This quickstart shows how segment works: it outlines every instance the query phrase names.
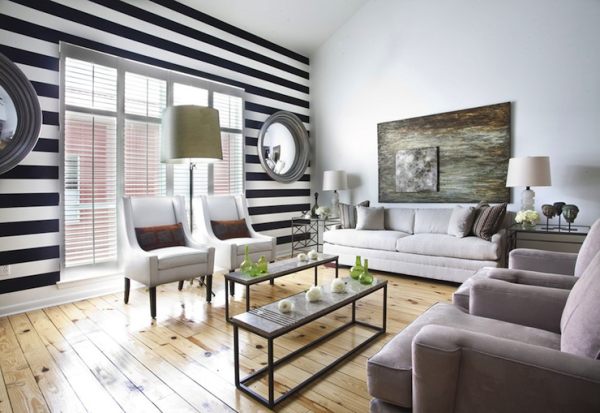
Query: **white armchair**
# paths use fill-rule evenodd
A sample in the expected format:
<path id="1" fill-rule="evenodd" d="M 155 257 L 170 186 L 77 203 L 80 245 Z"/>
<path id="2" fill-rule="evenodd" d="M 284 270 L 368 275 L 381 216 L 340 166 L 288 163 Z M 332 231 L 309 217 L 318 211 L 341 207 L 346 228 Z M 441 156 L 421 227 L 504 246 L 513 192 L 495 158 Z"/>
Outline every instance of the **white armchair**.
<path id="1" fill-rule="evenodd" d="M 152 318 L 156 318 L 156 286 L 175 281 L 179 281 L 179 290 L 182 289 L 184 280 L 191 279 L 201 276 L 206 276 L 207 302 L 211 302 L 212 288 L 212 276 L 214 265 L 215 249 L 199 244 L 192 239 L 187 221 L 183 197 L 124 197 L 122 208 L 123 239 L 121 256 L 123 261 L 125 277 L 125 285 L 124 300 L 127 304 L 129 300 L 130 278 L 149 287 L 151 314 Z M 136 229 L 178 224 L 182 224 L 183 236 L 180 241 L 182 245 L 169 246 L 146 251 L 140 247 L 136 233 Z M 175 233 L 181 235 L 181 231 Z"/>
<path id="2" fill-rule="evenodd" d="M 254 262 L 262 255 L 270 262 L 274 261 L 276 256 L 276 238 L 257 233 L 251 226 L 245 197 L 238 195 L 217 195 L 213 196 L 200 196 L 200 212 L 196 223 L 198 232 L 193 234 L 203 242 L 215 248 L 215 262 L 216 266 L 230 272 L 238 268 L 244 259 L 245 247 L 249 246 L 249 253 Z M 246 224 L 250 237 L 234 238 L 222 240 L 216 237 L 212 228 L 211 221 L 228 221 L 245 219 Z M 232 282 L 230 294 L 234 294 Z"/>

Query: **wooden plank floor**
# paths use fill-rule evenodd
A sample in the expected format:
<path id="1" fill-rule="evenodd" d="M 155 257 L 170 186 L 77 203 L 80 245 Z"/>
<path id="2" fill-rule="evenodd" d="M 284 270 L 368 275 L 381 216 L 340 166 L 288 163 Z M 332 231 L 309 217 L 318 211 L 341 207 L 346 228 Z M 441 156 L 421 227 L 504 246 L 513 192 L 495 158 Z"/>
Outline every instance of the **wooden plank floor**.
<path id="1" fill-rule="evenodd" d="M 232 327 L 224 321 L 224 278 L 216 273 L 214 283 L 216 295 L 211 305 L 205 304 L 205 289 L 187 283 L 183 291 L 178 292 L 176 283 L 158 287 L 158 319 L 152 323 L 149 314 L 148 294 L 144 289 L 132 290 L 129 306 L 123 303 L 121 294 L 109 295 L 7 317 L 0 319 L 0 412 L 139 412 L 260 412 L 269 410 L 235 389 L 233 377 Z M 368 412 L 369 397 L 366 384 L 366 360 L 421 313 L 437 301 L 448 301 L 456 286 L 448 283 L 373 272 L 376 276 L 388 280 L 388 332 L 340 367 L 276 408 L 283 412 Z M 361 327 L 355 327 L 322 344 L 316 349 L 276 370 L 276 397 L 368 337 L 371 332 Z M 280 357 L 347 321 L 350 314 L 348 307 L 275 340 L 275 356 Z M 309 288 L 313 275 L 312 269 L 303 272 L 277 279 L 274 287 L 266 283 L 251 287 L 252 304 L 258 306 Z M 266 364 L 266 340 L 240 331 L 241 363 L 244 375 Z M 376 293 L 359 302 L 357 313 L 359 319 L 380 323 L 382 294 Z M 242 311 L 244 303 L 243 288 L 238 288 L 232 307 L 233 314 Z M 333 269 L 319 267 L 320 282 L 329 282 L 333 277 Z M 265 394 L 266 380 L 255 382 L 254 387 Z M 340 269 L 340 275 L 347 276 L 348 269 Z"/>

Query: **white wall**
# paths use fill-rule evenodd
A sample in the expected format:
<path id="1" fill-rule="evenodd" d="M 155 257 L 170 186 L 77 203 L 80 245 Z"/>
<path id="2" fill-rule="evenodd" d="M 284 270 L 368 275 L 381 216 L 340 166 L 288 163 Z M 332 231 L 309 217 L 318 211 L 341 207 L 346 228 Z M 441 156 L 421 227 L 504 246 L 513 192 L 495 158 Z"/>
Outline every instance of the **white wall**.
<path id="1" fill-rule="evenodd" d="M 351 176 L 350 183 L 355 189 L 342 192 L 340 199 L 358 201 L 368 199 L 376 203 L 378 194 L 377 147 L 377 123 L 509 101 L 513 102 L 513 156 L 547 155 L 551 157 L 553 187 L 535 188 L 537 205 L 559 201 L 577 204 L 580 208 L 579 223 L 590 223 L 600 216 L 600 33 L 600 2 L 596 0 L 449 0 L 372 0 L 364 6 L 311 57 L 312 133 L 316 146 L 312 189 L 320 192 L 323 169 L 345 169 Z M 521 189 L 517 188 L 513 199 L 519 204 Z M 509 209 L 519 209 L 514 203 Z"/>

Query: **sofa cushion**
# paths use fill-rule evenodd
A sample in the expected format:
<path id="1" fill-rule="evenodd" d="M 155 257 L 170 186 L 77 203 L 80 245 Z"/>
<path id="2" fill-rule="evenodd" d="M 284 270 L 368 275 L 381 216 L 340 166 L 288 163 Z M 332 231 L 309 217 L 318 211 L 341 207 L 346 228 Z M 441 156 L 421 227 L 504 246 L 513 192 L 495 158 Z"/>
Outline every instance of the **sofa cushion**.
<path id="1" fill-rule="evenodd" d="M 371 201 L 367 200 L 355 205 L 347 204 L 343 203 L 339 203 L 339 211 L 341 227 L 345 229 L 354 229 L 356 226 L 357 213 L 356 210 L 357 206 L 362 206 L 369 207 Z"/>
<path id="2" fill-rule="evenodd" d="M 416 234 L 409 237 L 398 239 L 396 246 L 396 250 L 400 252 L 434 256 L 479 260 L 498 260 L 500 252 L 500 245 L 495 243 L 471 236 L 463 238 L 459 238 L 446 234 Z"/>
<path id="3" fill-rule="evenodd" d="M 595 256 L 569 294 L 561 319 L 561 351 L 595 359 L 600 359 L 600 314 L 598 310 L 600 299 L 600 251 Z"/>
<path id="4" fill-rule="evenodd" d="M 357 217 L 356 230 L 384 230 L 384 207 L 371 207 L 357 206 Z"/>
<path id="5" fill-rule="evenodd" d="M 415 213 L 414 234 L 423 233 L 432 233 L 447 234 L 450 217 L 452 213 L 452 209 L 446 209 L 431 208 L 427 209 L 416 209 Z"/>
<path id="6" fill-rule="evenodd" d="M 366 231 L 346 229 L 327 231 L 323 233 L 324 242 L 344 246 L 369 249 L 395 251 L 397 239 L 409 236 L 410 234 L 397 231 L 390 231 L 386 230 L 376 231 Z"/>
<path id="7" fill-rule="evenodd" d="M 157 256 L 158 260 L 158 269 L 163 270 L 185 266 L 206 263 L 208 259 L 208 249 L 200 249 L 181 246 L 171 247 L 158 249 L 152 251 L 152 254 Z"/>
<path id="8" fill-rule="evenodd" d="M 489 241 L 493 235 L 500 229 L 505 217 L 507 205 L 506 202 L 493 207 L 485 206 L 481 207 L 473 225 L 472 233 L 476 236 Z"/>
<path id="9" fill-rule="evenodd" d="M 590 262 L 600 250 L 600 219 L 593 224 L 580 249 L 577 258 L 574 275 L 577 277 L 581 276 L 588 266 Z"/>
<path id="10" fill-rule="evenodd" d="M 414 223 L 415 213 L 414 209 L 410 208 L 385 208 L 384 213 L 384 226 L 386 230 L 392 230 L 399 231 L 411 234 L 414 232 Z"/>
<path id="11" fill-rule="evenodd" d="M 560 346 L 560 335 L 547 331 L 482 317 L 471 316 L 465 311 L 451 304 L 440 303 L 433 306 L 392 339 L 376 354 L 368 360 L 367 369 L 368 389 L 371 396 L 393 404 L 408 408 L 412 407 L 412 363 L 411 348 L 413 339 L 423 326 L 431 324 L 437 324 L 490 335 L 558 350 Z"/>
<path id="12" fill-rule="evenodd" d="M 463 207 L 457 204 L 452 211 L 448 227 L 447 234 L 460 238 L 467 236 L 471 231 L 474 219 L 475 219 L 475 208 L 471 207 Z"/>

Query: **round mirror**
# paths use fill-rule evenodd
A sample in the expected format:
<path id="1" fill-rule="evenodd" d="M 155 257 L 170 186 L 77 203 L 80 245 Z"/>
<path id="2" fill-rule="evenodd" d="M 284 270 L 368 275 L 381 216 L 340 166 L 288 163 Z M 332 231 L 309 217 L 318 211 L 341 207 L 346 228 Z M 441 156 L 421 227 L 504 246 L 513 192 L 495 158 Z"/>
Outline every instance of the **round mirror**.
<path id="1" fill-rule="evenodd" d="M 296 181 L 302 177 L 308 165 L 309 157 L 309 149 L 308 134 L 301 120 L 291 112 L 281 111 L 273 114 L 264 122 L 258 136 L 258 152 L 260 161 L 267 174 L 276 181 L 287 183 Z"/>
<path id="2" fill-rule="evenodd" d="M 28 79 L 18 67 L 4 55 L 0 54 L 0 174 L 8 171 L 16 166 L 33 148 L 37 141 L 41 126 L 42 116 L 37 94 Z"/>

